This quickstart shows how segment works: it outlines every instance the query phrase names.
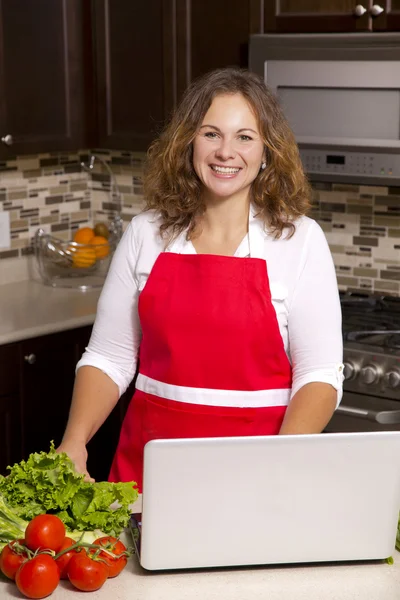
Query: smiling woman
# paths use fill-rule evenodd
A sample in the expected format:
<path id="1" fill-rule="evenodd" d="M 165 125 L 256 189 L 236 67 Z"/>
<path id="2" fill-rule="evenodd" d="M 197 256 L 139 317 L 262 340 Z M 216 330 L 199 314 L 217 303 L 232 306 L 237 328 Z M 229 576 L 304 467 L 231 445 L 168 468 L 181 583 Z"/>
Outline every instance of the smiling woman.
<path id="1" fill-rule="evenodd" d="M 324 234 L 316 223 L 306 216 L 310 194 L 293 135 L 274 97 L 259 77 L 243 70 L 223 69 L 206 75 L 189 87 L 165 131 L 149 150 L 144 182 L 147 210 L 133 219 L 118 246 L 102 292 L 90 343 L 78 366 L 70 417 L 61 448 L 72 456 L 80 470 L 86 471 L 86 444 L 102 424 L 134 376 L 140 351 L 140 367 L 133 398 L 125 418 L 110 475 L 112 481 L 137 481 L 141 491 L 144 444 L 153 439 L 314 433 L 323 431 L 341 397 L 342 375 L 342 347 L 340 305 L 333 263 Z"/>
<path id="2" fill-rule="evenodd" d="M 162 212 L 163 220 L 161 231 L 171 237 L 188 228 L 189 238 L 197 227 L 198 219 L 204 208 L 204 189 L 207 189 L 206 174 L 213 166 L 209 161 L 214 160 L 214 173 L 229 166 L 239 168 L 238 179 L 248 193 L 252 185 L 252 201 L 259 210 L 259 215 L 270 229 L 280 236 L 285 228 L 294 231 L 293 220 L 306 213 L 310 205 L 310 187 L 304 174 L 295 138 L 276 99 L 257 75 L 243 70 L 231 69 L 221 69 L 210 73 L 194 82 L 188 89 L 170 122 L 158 140 L 151 146 L 144 181 L 145 194 L 148 206 Z M 207 158 L 207 169 L 200 163 Z M 226 195 L 231 187 L 221 194 Z M 235 164 L 234 160 L 239 160 L 241 164 Z"/>
<path id="3" fill-rule="evenodd" d="M 249 194 L 250 187 L 258 174 L 262 164 L 265 160 L 265 151 L 254 113 L 242 95 L 238 94 L 216 96 L 205 116 L 202 124 L 193 142 L 193 164 L 195 172 L 204 186 L 210 202 L 213 195 L 220 197 L 232 196 L 243 192 Z M 218 127 L 212 123 L 218 123 Z"/>

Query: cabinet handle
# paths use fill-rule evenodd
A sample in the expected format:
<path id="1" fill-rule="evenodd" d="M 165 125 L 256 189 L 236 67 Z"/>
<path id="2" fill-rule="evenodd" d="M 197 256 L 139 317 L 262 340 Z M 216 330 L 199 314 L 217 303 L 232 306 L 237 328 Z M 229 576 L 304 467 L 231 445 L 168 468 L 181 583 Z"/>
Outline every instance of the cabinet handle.
<path id="1" fill-rule="evenodd" d="M 364 6 L 359 4 L 355 6 L 354 11 L 353 11 L 355 16 L 359 18 L 360 17 L 364 15 L 367 11 L 367 10 Z"/>
<path id="2" fill-rule="evenodd" d="M 30 354 L 25 356 L 24 355 L 24 360 L 29 364 L 31 365 L 35 363 L 36 361 L 36 355 L 34 354 Z"/>
<path id="3" fill-rule="evenodd" d="M 384 12 L 384 8 L 379 5 L 376 5 L 376 4 L 372 6 L 369 12 L 372 17 L 377 17 Z"/>
<path id="4" fill-rule="evenodd" d="M 12 135 L 8 134 L 1 138 L 1 141 L 6 145 L 11 146 L 13 143 L 13 139 Z"/>

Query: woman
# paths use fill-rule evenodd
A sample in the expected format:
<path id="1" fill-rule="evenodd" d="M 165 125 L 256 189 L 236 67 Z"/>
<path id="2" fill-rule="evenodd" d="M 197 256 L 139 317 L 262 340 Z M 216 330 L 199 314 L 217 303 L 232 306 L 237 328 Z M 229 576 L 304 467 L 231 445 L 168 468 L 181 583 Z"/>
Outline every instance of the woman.
<path id="1" fill-rule="evenodd" d="M 134 376 L 139 354 L 140 366 L 135 393 L 124 421 L 109 480 L 137 481 L 141 489 L 143 449 L 147 440 L 162 438 L 314 433 L 323 431 L 341 398 L 342 370 L 341 314 L 333 262 L 324 236 L 318 224 L 304 216 L 309 206 L 310 190 L 304 175 L 294 137 L 278 105 L 259 77 L 246 71 L 225 68 L 206 75 L 190 86 L 169 125 L 150 149 L 144 181 L 147 210 L 131 221 L 116 251 L 101 297 L 89 346 L 79 362 L 69 420 L 60 450 L 68 452 L 79 470 L 86 473 L 86 445 L 109 414 Z"/>

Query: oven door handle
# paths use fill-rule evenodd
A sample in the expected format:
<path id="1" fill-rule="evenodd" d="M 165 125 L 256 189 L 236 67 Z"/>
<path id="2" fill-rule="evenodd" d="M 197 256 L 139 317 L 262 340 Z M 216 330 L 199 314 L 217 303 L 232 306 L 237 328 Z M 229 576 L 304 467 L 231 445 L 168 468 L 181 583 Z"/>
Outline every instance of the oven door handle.
<path id="1" fill-rule="evenodd" d="M 339 405 L 335 412 L 341 414 L 354 417 L 363 418 L 372 421 L 377 422 L 383 425 L 393 425 L 400 424 L 400 410 L 384 411 L 376 411 L 361 409 L 349 406 L 343 405 Z"/>

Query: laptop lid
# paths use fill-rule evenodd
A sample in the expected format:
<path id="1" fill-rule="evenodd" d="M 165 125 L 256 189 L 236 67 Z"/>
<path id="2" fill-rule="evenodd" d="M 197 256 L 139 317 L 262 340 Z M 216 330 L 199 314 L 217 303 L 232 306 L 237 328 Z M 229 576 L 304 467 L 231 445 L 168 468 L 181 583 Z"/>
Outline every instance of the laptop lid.
<path id="1" fill-rule="evenodd" d="M 390 556 L 394 549 L 400 503 L 400 431 L 311 435 L 154 440 L 145 446 L 140 562 L 143 567 L 150 570 L 308 562 L 380 559 Z"/>

